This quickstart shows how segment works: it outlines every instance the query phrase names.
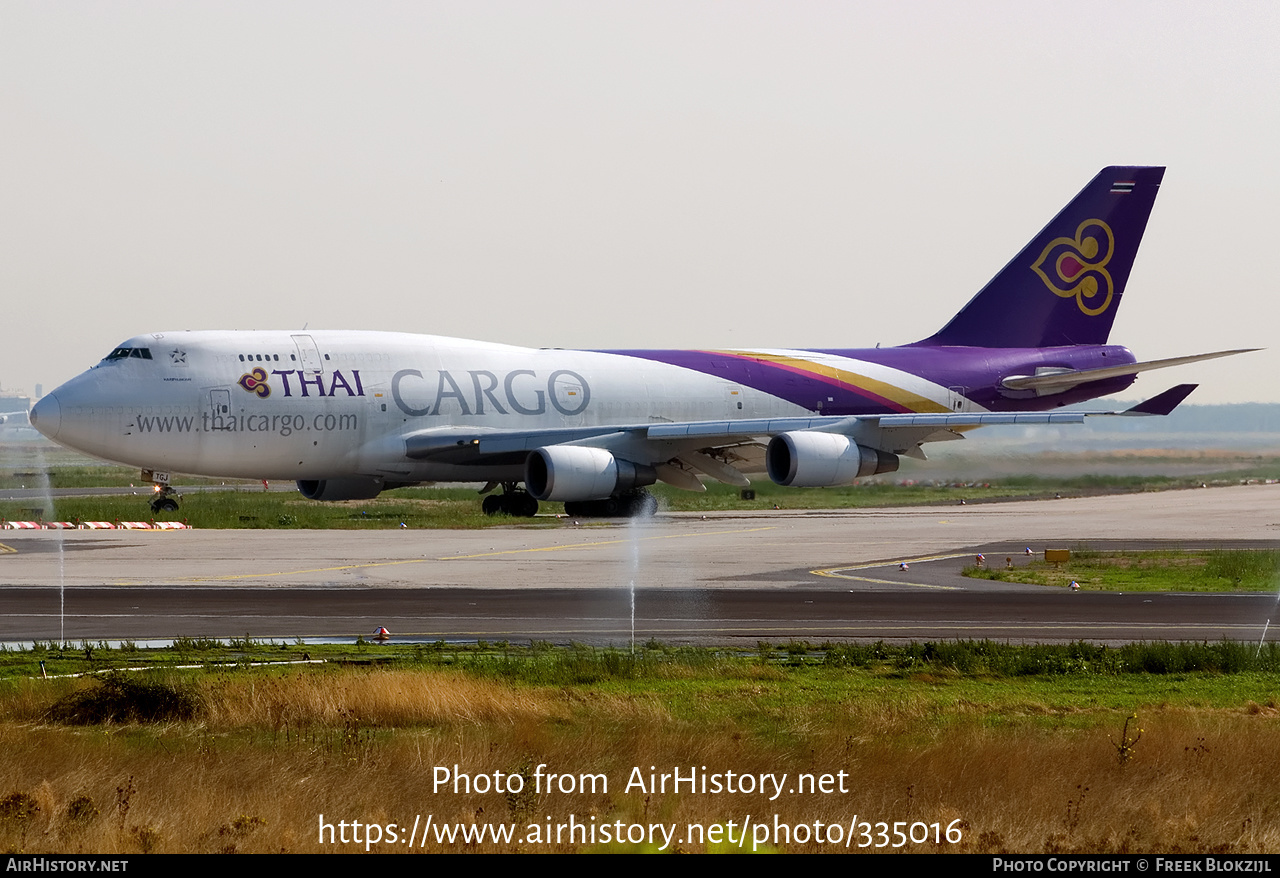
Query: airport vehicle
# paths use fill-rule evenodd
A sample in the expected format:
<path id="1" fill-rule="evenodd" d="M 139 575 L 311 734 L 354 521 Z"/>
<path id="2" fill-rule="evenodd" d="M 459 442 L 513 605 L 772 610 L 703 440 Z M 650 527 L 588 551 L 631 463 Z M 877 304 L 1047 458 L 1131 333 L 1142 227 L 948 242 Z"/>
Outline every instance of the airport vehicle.
<path id="1" fill-rule="evenodd" d="M 532 516 L 541 501 L 563 501 L 570 515 L 651 513 L 655 503 L 644 487 L 659 482 L 701 491 L 703 477 L 745 487 L 758 472 L 785 486 L 831 486 L 898 469 L 900 455 L 923 457 L 924 442 L 962 438 L 963 431 L 989 424 L 1080 422 L 1086 415 L 1058 408 L 1125 389 L 1143 371 L 1236 353 L 1231 351 L 1144 362 L 1107 339 L 1164 171 L 1162 167 L 1109 167 L 1099 174 L 939 332 L 912 345 L 862 350 L 639 350 L 583 351 L 527 348 L 432 336 L 366 331 L 186 331 L 139 335 L 124 342 L 97 365 L 39 400 L 30 419 L 50 439 L 98 457 L 161 472 L 296 481 L 301 494 L 319 500 L 364 499 L 393 488 L 431 481 L 485 482 L 484 511 Z M 1118 415 L 1165 415 L 1195 387 L 1182 385 Z M 161 474 L 155 509 L 176 504 Z"/>

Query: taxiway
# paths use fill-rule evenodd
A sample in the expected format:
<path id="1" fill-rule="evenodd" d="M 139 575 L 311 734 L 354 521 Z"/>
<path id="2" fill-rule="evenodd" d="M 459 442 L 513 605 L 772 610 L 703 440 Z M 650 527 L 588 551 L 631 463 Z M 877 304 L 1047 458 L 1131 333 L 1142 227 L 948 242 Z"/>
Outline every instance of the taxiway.
<path id="1" fill-rule="evenodd" d="M 68 640 L 201 636 L 278 638 L 366 635 L 382 624 L 399 636 L 420 639 L 510 639 L 623 643 L 631 637 L 631 594 L 635 588 L 635 636 L 672 642 L 750 643 L 760 639 L 910 639 L 990 637 L 1006 640 L 1256 639 L 1277 610 L 1277 595 L 1174 595 L 1082 593 L 961 578 L 958 571 L 979 550 L 999 564 L 1023 550 L 1117 541 L 1127 545 L 1280 547 L 1280 486 L 1253 486 L 1033 502 L 819 512 L 782 510 L 743 514 L 664 515 L 639 523 L 580 524 L 561 518 L 474 531 L 233 531 L 0 533 L 0 581 L 0 642 L 57 639 L 63 605 Z"/>

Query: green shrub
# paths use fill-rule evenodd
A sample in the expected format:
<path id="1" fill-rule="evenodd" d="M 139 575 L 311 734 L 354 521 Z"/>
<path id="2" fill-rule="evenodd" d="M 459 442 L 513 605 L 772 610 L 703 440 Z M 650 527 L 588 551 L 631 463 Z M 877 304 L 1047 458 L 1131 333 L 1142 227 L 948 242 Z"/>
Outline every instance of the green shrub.
<path id="1" fill-rule="evenodd" d="M 200 697 L 192 687 L 112 671 L 100 676 L 93 688 L 74 693 L 56 702 L 49 710 L 48 718 L 55 722 L 83 725 L 111 722 L 156 722 L 194 719 L 204 711 Z"/>

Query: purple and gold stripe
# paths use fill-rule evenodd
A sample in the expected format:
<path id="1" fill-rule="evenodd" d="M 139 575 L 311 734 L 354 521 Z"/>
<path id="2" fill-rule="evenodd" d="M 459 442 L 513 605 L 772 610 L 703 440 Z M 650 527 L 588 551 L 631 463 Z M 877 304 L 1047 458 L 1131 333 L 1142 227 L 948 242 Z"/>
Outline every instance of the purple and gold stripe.
<path id="1" fill-rule="evenodd" d="M 825 414 L 862 414 L 927 413 L 948 411 L 945 405 L 884 381 L 839 368 L 832 364 L 796 356 L 749 351 L 689 350 L 614 350 L 606 353 L 640 358 L 694 371 L 733 382 L 790 402 L 811 411 L 821 411 Z"/>
<path id="2" fill-rule="evenodd" d="M 948 412 L 948 407 L 936 401 L 872 377 L 837 368 L 829 363 L 817 362 L 793 356 L 743 351 L 708 351 L 709 354 L 749 359 L 762 364 L 769 364 L 783 371 L 809 378 L 838 390 L 853 390 L 866 399 L 874 400 L 892 411 L 900 413 L 919 413 Z"/>

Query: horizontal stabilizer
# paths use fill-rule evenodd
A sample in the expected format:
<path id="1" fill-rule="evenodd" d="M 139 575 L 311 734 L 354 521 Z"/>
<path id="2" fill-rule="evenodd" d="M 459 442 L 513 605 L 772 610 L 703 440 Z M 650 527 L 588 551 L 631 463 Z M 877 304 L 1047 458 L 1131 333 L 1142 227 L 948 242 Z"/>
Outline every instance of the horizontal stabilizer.
<path id="1" fill-rule="evenodd" d="M 1183 384 L 1174 387 L 1152 398 L 1138 404 L 1129 409 L 1117 414 L 1131 416 L 1161 416 L 1168 415 L 1190 395 L 1199 385 L 1193 384 Z"/>
<path id="2" fill-rule="evenodd" d="M 1054 371 L 1030 376 L 1016 376 L 1005 378 L 1002 382 L 1003 387 L 1010 390 L 1035 390 L 1039 396 L 1063 392 L 1084 383 L 1132 375 L 1147 371 L 1181 365 L 1254 351 L 1259 349 L 1238 349 L 1181 357 L 1163 359 L 1095 369 Z"/>

